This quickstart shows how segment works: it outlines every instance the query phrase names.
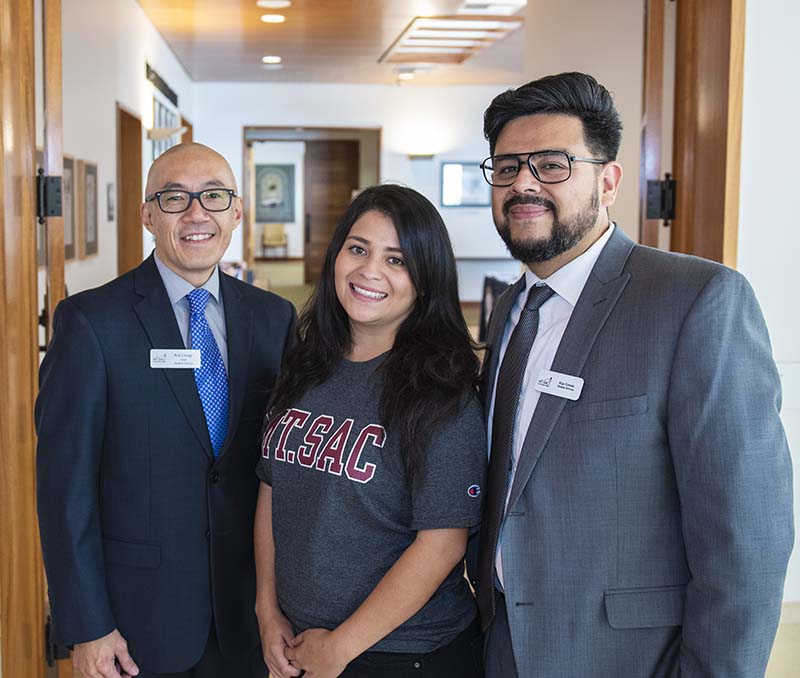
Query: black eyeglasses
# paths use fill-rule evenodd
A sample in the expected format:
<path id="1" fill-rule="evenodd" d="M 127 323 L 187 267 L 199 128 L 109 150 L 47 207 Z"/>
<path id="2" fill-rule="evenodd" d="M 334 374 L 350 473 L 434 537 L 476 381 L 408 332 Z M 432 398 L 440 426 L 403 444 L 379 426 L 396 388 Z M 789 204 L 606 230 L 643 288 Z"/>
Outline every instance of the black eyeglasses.
<path id="1" fill-rule="evenodd" d="M 525 161 L 533 175 L 542 184 L 555 184 L 567 181 L 572 176 L 572 162 L 584 162 L 596 164 L 604 164 L 608 161 L 598 159 L 575 156 L 562 151 L 545 150 L 534 152 L 510 155 L 499 155 L 486 158 L 481 164 L 485 180 L 492 186 L 499 187 L 510 187 L 516 180 L 522 166 Z"/>
<path id="2" fill-rule="evenodd" d="M 180 213 L 189 209 L 193 200 L 197 199 L 202 208 L 210 212 L 221 212 L 229 209 L 236 194 L 234 189 L 215 188 L 197 192 L 192 192 L 180 190 L 172 190 L 158 191 L 144 198 L 146 202 L 156 200 L 160 209 L 167 213 Z"/>

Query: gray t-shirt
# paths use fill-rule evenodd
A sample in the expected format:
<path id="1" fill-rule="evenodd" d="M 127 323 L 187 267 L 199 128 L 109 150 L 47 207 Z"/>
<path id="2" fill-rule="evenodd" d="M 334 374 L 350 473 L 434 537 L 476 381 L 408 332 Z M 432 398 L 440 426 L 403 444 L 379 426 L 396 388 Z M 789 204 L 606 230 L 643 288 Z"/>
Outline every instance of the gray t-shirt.
<path id="1" fill-rule="evenodd" d="M 325 383 L 309 391 L 265 434 L 263 456 L 256 471 L 261 480 L 272 486 L 276 584 L 280 605 L 298 632 L 313 627 L 334 629 L 355 611 L 414 540 L 417 530 L 476 527 L 480 521 L 481 493 L 486 467 L 485 433 L 480 406 L 473 397 L 456 417 L 441 423 L 431 440 L 422 474 L 412 489 L 405 480 L 397 435 L 387 435 L 378 417 L 382 380 L 377 369 L 384 356 L 369 361 L 358 363 L 343 360 Z M 387 652 L 429 652 L 447 643 L 470 624 L 477 612 L 460 563 L 418 613 L 370 649 Z"/>

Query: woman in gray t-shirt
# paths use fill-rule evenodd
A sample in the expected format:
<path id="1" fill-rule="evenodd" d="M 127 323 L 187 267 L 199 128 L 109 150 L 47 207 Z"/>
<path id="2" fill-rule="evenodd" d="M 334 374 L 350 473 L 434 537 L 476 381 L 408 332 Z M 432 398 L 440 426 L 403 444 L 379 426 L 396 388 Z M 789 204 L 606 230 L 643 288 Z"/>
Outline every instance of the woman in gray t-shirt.
<path id="1" fill-rule="evenodd" d="M 482 676 L 482 641 L 473 598 L 462 571 L 468 533 L 479 524 L 486 455 L 482 413 L 475 396 L 478 362 L 459 307 L 455 261 L 444 222 L 432 204 L 417 191 L 392 184 L 365 189 L 351 204 L 332 237 L 317 290 L 299 318 L 299 341 L 289 353 L 271 400 L 257 473 L 262 481 L 256 518 L 257 609 L 265 658 L 275 678 L 306 675 L 312 678 L 448 677 L 475 678 Z"/>

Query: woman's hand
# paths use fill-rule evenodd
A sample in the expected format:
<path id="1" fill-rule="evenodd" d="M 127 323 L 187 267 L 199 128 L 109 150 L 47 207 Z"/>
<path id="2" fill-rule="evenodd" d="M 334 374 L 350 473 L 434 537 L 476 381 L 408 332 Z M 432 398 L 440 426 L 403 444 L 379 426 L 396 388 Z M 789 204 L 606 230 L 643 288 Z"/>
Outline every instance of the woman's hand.
<path id="1" fill-rule="evenodd" d="M 301 674 L 301 669 L 291 666 L 285 654 L 286 649 L 290 647 L 295 638 L 291 625 L 284 615 L 279 612 L 257 614 L 258 618 L 264 660 L 270 670 L 271 675 L 275 678 L 295 678 Z"/>
<path id="2" fill-rule="evenodd" d="M 286 651 L 286 657 L 292 662 L 292 666 L 305 670 L 305 678 L 337 678 L 344 670 L 351 659 L 348 655 L 346 650 L 337 640 L 336 634 L 325 629 L 313 628 L 305 631 L 296 636 Z"/>

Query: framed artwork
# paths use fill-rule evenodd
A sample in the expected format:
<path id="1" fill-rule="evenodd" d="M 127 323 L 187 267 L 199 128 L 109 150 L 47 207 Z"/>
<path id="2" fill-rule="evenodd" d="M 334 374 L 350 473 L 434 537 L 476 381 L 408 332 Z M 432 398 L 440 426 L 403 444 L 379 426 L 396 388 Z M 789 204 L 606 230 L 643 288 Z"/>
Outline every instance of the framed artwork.
<path id="1" fill-rule="evenodd" d="M 79 244 L 79 256 L 81 259 L 98 254 L 98 172 L 96 163 L 82 162 L 82 170 L 80 174 L 82 200 L 81 211 L 82 215 Z"/>
<path id="2" fill-rule="evenodd" d="M 463 162 L 443 162 L 441 166 L 441 207 L 468 207 L 489 206 L 491 202 L 491 187 L 485 180 L 479 163 Z"/>
<path id="3" fill-rule="evenodd" d="M 75 259 L 77 251 L 76 244 L 76 164 L 73 158 L 65 155 L 63 159 L 62 192 L 62 209 L 64 221 L 64 236 L 65 260 Z"/>
<path id="4" fill-rule="evenodd" d="M 286 165 L 256 165 L 255 171 L 256 221 L 261 223 L 266 222 L 295 222 L 295 164 Z"/>
<path id="5" fill-rule="evenodd" d="M 43 267 L 46 265 L 47 239 L 46 224 L 40 224 L 38 217 L 35 220 L 36 246 L 36 258 L 38 267 Z M 35 155 L 35 171 L 38 177 L 38 171 L 43 168 L 43 150 L 37 149 Z"/>

